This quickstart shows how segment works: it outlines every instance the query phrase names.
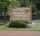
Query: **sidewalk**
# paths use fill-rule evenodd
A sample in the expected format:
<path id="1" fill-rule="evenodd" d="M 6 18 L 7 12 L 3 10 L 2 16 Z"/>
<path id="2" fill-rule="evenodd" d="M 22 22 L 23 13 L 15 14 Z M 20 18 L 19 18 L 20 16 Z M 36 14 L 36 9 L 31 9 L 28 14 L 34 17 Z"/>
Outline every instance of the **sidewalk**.
<path id="1" fill-rule="evenodd" d="M 23 31 L 25 32 L 19 31 L 14 32 L 16 31 L 12 32 L 0 32 L 0 36 L 40 36 L 40 32 L 27 32 Z"/>

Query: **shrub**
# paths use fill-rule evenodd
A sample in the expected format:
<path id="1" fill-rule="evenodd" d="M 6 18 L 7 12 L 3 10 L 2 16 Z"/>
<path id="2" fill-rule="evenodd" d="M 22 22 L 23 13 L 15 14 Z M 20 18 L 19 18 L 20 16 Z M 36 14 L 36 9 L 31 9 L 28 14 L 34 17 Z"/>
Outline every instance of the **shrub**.
<path id="1" fill-rule="evenodd" d="M 21 21 L 11 21 L 8 27 L 11 28 L 26 28 L 26 24 L 29 22 Z"/>

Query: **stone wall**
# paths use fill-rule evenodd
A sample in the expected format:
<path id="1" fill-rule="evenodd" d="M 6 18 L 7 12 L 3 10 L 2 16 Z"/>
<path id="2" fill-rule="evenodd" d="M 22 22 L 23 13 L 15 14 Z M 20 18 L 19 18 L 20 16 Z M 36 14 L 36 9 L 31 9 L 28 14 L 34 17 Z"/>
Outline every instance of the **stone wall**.
<path id="1" fill-rule="evenodd" d="M 32 13 L 30 9 L 32 8 L 13 8 L 15 9 L 11 9 L 9 13 L 10 17 L 10 20 L 20 20 L 31 21 L 32 17 L 31 16 Z"/>

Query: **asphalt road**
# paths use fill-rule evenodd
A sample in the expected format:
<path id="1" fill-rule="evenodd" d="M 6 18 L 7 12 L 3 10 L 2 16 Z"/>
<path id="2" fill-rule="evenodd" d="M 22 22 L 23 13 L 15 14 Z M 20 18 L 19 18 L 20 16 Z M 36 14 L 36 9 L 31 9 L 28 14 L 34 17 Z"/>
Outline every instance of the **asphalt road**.
<path id="1" fill-rule="evenodd" d="M 22 31 L 24 32 L 21 31 L 17 32 L 19 31 L 15 32 L 0 32 L 0 36 L 40 36 L 40 32 L 28 32 Z"/>

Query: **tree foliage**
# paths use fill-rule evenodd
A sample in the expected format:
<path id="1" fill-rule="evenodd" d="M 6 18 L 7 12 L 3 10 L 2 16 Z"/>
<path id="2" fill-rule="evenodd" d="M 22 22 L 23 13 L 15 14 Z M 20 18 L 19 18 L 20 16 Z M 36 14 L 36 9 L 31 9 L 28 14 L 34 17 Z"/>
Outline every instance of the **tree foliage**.
<path id="1" fill-rule="evenodd" d="M 9 5 L 9 0 L 0 0 L 0 8 L 6 8 L 4 7 Z"/>
<path id="2" fill-rule="evenodd" d="M 11 7 L 14 7 L 12 8 L 16 7 L 20 7 L 21 3 L 20 5 L 20 1 L 16 0 L 11 0 L 10 3 Z"/>
<path id="3" fill-rule="evenodd" d="M 12 7 L 19 6 L 29 6 L 30 5 L 30 1 L 28 0 L 0 0 L 0 10 L 1 8 L 5 8 L 5 6 L 7 6 L 11 5 Z"/>
<path id="4" fill-rule="evenodd" d="M 35 4 L 33 4 L 32 7 L 32 15 L 37 15 L 37 9 Z"/>
<path id="5" fill-rule="evenodd" d="M 17 0 L 20 1 L 22 7 L 26 7 L 30 5 L 30 1 L 28 0 Z"/>
<path id="6" fill-rule="evenodd" d="M 6 10 L 7 12 L 7 8 L 9 5 L 9 0 L 0 0 L 0 12 L 1 16 L 3 11 L 5 15 Z"/>
<path id="7" fill-rule="evenodd" d="M 40 19 L 40 0 L 32 0 L 32 15 L 36 17 L 33 18 Z"/>

